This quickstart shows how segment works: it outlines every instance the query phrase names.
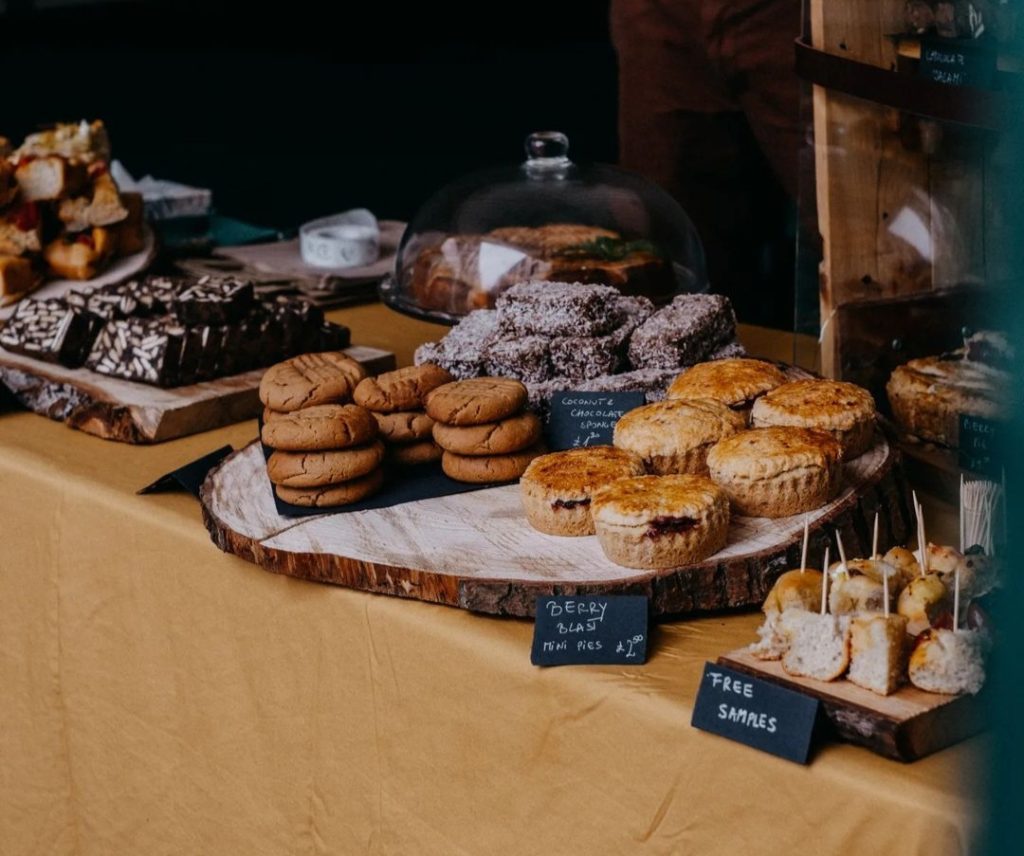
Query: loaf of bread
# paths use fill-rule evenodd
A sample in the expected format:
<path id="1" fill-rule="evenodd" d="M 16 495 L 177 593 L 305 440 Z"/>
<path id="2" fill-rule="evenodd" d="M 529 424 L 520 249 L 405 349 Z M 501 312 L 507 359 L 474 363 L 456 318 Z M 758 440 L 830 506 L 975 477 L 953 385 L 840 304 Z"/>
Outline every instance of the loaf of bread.
<path id="1" fill-rule="evenodd" d="M 906 668 L 906 617 L 892 615 L 864 615 L 853 618 L 851 622 L 850 644 L 851 652 L 848 678 L 851 682 L 882 695 L 888 695 L 895 691 L 903 681 Z"/>
<path id="2" fill-rule="evenodd" d="M 97 226 L 108 226 L 125 220 L 128 216 L 128 210 L 122 202 L 116 183 L 107 171 L 103 170 L 93 177 L 91 187 L 88 194 L 62 199 L 57 210 L 58 217 L 69 232 L 79 232 Z"/>
<path id="3" fill-rule="evenodd" d="M 819 608 L 821 599 L 822 573 L 814 570 L 790 570 L 780 576 L 766 598 L 762 607 L 766 618 L 757 631 L 760 640 L 749 647 L 751 655 L 764 660 L 779 660 L 789 647 L 789 638 L 781 626 L 781 615 L 788 609 L 815 611 Z"/>
<path id="4" fill-rule="evenodd" d="M 34 282 L 34 277 L 31 263 L 26 259 L 18 256 L 0 255 L 0 305 L 26 293 L 32 289 Z"/>
<path id="5" fill-rule="evenodd" d="M 781 628 L 788 638 L 788 648 L 782 659 L 782 667 L 788 674 L 813 678 L 824 681 L 832 681 L 842 676 L 848 668 L 850 659 L 850 617 L 826 614 L 796 609 L 788 609 L 781 615 Z"/>
<path id="6" fill-rule="evenodd" d="M 54 276 L 77 280 L 92 279 L 99 271 L 108 258 L 113 254 L 115 246 L 114 237 L 110 230 L 98 227 L 87 233 L 72 237 L 67 236 L 55 239 L 44 248 L 43 256 L 49 270 Z"/>
<path id="7" fill-rule="evenodd" d="M 57 200 L 78 192 L 85 186 L 87 178 L 86 168 L 83 164 L 69 161 L 57 156 L 24 159 L 16 166 L 15 175 L 21 196 L 24 201 L 48 201 Z"/>
<path id="8" fill-rule="evenodd" d="M 884 591 L 882 583 L 865 575 L 845 573 L 834 567 L 829 596 L 829 606 L 832 613 L 838 615 L 882 612 L 884 608 Z M 890 598 L 895 593 L 890 589 Z"/>
<path id="9" fill-rule="evenodd" d="M 909 667 L 909 677 L 912 684 L 920 689 L 930 692 L 953 694 L 968 692 L 976 695 L 981 689 L 985 680 L 984 657 L 985 639 L 980 632 L 968 630 L 931 629 L 925 632 L 910 656 Z"/>
<path id="10" fill-rule="evenodd" d="M 930 628 L 935 618 L 948 605 L 949 596 L 945 585 L 937 574 L 931 573 L 914 578 L 899 594 L 897 605 L 897 612 L 908 620 L 907 632 L 913 636 L 917 636 Z"/>

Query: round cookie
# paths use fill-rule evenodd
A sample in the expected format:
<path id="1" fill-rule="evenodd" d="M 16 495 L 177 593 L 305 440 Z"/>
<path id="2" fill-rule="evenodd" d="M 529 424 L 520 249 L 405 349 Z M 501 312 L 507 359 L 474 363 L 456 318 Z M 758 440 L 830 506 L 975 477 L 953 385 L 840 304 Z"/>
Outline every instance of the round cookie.
<path id="1" fill-rule="evenodd" d="M 591 511 L 599 543 L 607 558 L 614 563 L 630 568 L 651 569 L 677 567 L 702 561 L 722 549 L 726 544 L 729 521 L 729 503 L 725 492 L 707 477 L 691 475 L 648 476 L 618 479 L 597 490 L 592 496 Z"/>
<path id="2" fill-rule="evenodd" d="M 867 451 L 873 443 L 875 428 L 875 401 L 867 390 L 850 383 L 829 380 L 807 379 L 784 384 L 756 400 L 750 413 L 753 427 L 788 426 L 822 429 L 832 434 L 842 444 L 844 460 L 850 460 Z"/>
<path id="3" fill-rule="evenodd" d="M 532 445 L 540 439 L 542 432 L 541 420 L 534 412 L 525 411 L 502 421 L 462 427 L 436 423 L 433 428 L 433 440 L 445 450 L 462 455 L 475 456 L 498 455 L 519 451 Z"/>
<path id="4" fill-rule="evenodd" d="M 362 380 L 355 389 L 353 396 L 355 402 L 376 412 L 387 413 L 413 410 L 421 408 L 425 396 L 434 389 L 445 384 L 451 383 L 455 379 L 447 371 L 431 363 L 426 363 L 422 365 L 407 367 Z"/>
<path id="5" fill-rule="evenodd" d="M 373 417 L 377 423 L 380 436 L 389 443 L 411 443 L 431 438 L 434 420 L 423 411 L 402 411 L 393 413 L 381 413 L 373 412 Z"/>
<path id="6" fill-rule="evenodd" d="M 411 466 L 438 461 L 442 458 L 443 450 L 432 439 L 390 446 L 387 451 L 387 460 L 392 463 L 403 466 Z"/>
<path id="7" fill-rule="evenodd" d="M 511 481 L 519 478 L 533 459 L 545 451 L 540 443 L 528 449 L 505 455 L 483 456 L 465 456 L 447 451 L 443 451 L 442 468 L 446 475 L 457 481 L 472 483 L 487 483 Z"/>
<path id="8" fill-rule="evenodd" d="M 340 352 L 325 352 L 300 355 L 270 367 L 262 377 L 259 390 L 260 400 L 265 406 L 277 411 L 290 412 L 315 405 L 347 402 L 358 383 L 367 375 L 359 363 Z"/>
<path id="9" fill-rule="evenodd" d="M 383 471 L 379 468 L 362 477 L 339 484 L 316 488 L 291 488 L 283 486 L 275 486 L 276 495 L 284 502 L 301 507 L 331 507 L 347 505 L 361 500 L 373 494 L 380 488 L 383 481 Z"/>
<path id="10" fill-rule="evenodd" d="M 725 438 L 708 451 L 707 461 L 711 478 L 726 491 L 735 511 L 743 515 L 775 518 L 789 516 L 819 508 L 835 496 L 841 481 L 842 446 L 831 433 L 817 429 L 784 427 L 753 428 Z"/>
<path id="11" fill-rule="evenodd" d="M 732 358 L 700 363 L 686 370 L 673 381 L 667 392 L 667 399 L 709 399 L 721 402 L 734 410 L 747 414 L 758 397 L 787 382 L 786 376 L 777 366 L 764 361 L 746 358 Z"/>
<path id="12" fill-rule="evenodd" d="M 384 455 L 384 446 L 381 441 L 375 440 L 368 444 L 345 449 L 314 452 L 298 452 L 276 451 L 271 454 L 267 462 L 268 477 L 274 484 L 294 488 L 312 488 L 338 484 L 365 476 L 380 465 Z"/>
<path id="13" fill-rule="evenodd" d="M 719 401 L 703 399 L 681 400 L 677 399 L 659 402 L 639 407 L 623 415 L 615 425 L 613 442 L 616 447 L 626 449 L 640 456 L 649 472 L 656 474 L 684 474 L 707 475 L 707 451 L 719 440 L 745 428 L 746 418 Z"/>
<path id="14" fill-rule="evenodd" d="M 277 411 L 267 407 L 264 407 L 262 413 L 262 420 L 264 424 L 288 415 L 287 413 Z"/>
<path id="15" fill-rule="evenodd" d="M 502 420 L 520 411 L 527 403 L 527 389 L 520 381 L 506 378 L 481 377 L 457 381 L 439 387 L 428 393 L 425 400 L 426 411 L 435 421 L 457 426 L 478 425 Z"/>
<path id="16" fill-rule="evenodd" d="M 377 435 L 377 425 L 370 412 L 358 405 L 320 405 L 289 413 L 281 414 L 264 423 L 261 435 L 263 443 L 271 448 L 290 451 L 313 451 L 341 449 L 366 443 Z"/>
<path id="17" fill-rule="evenodd" d="M 643 461 L 632 452 L 605 445 L 572 449 L 550 453 L 536 458 L 527 467 L 520 481 L 521 498 L 528 522 L 537 530 L 551 535 L 572 536 L 592 535 L 595 531 L 590 509 L 592 495 L 595 490 L 620 478 L 643 475 L 645 471 Z"/>

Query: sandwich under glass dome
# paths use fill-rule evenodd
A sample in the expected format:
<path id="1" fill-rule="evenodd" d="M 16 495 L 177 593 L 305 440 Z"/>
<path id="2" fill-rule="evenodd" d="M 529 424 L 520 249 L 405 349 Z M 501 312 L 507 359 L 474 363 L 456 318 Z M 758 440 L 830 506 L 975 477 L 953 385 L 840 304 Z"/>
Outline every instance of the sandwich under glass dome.
<path id="1" fill-rule="evenodd" d="M 394 309 L 434 320 L 453 322 L 475 309 L 492 307 L 503 290 L 524 279 L 604 284 L 663 303 L 678 293 L 704 291 L 708 286 L 702 245 L 687 214 L 668 193 L 639 175 L 605 165 L 579 166 L 568 158 L 568 137 L 558 132 L 531 133 L 526 142 L 527 160 L 518 166 L 501 167 L 471 174 L 443 188 L 424 204 L 407 227 L 399 247 L 395 273 L 381 286 L 382 299 Z"/>

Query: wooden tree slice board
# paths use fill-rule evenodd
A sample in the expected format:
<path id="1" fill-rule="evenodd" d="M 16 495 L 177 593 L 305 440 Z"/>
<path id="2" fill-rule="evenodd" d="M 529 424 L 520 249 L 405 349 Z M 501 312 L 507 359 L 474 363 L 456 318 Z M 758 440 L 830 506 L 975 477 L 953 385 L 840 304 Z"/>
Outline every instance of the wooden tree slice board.
<path id="1" fill-rule="evenodd" d="M 261 448 L 256 442 L 230 456 L 208 475 L 201 492 L 205 522 L 215 544 L 268 570 L 290 576 L 498 614 L 532 616 L 535 597 L 542 594 L 630 593 L 649 596 L 654 614 L 688 613 L 759 604 L 781 572 L 798 564 L 805 515 L 776 519 L 733 517 L 727 547 L 701 564 L 656 572 L 638 572 L 607 561 L 595 537 L 568 538 L 545 535 L 530 528 L 522 511 L 517 484 L 371 510 L 300 518 L 283 518 L 276 513 Z M 827 540 L 838 527 L 848 550 L 861 556 L 869 551 L 874 511 L 879 510 L 882 549 L 907 539 L 910 515 L 897 453 L 880 433 L 872 450 L 846 465 L 846 485 L 837 499 L 811 515 L 811 558 L 819 562 Z"/>
<path id="2" fill-rule="evenodd" d="M 71 427 L 107 439 L 136 444 L 156 443 L 255 418 L 260 411 L 258 388 L 264 369 L 192 385 L 165 389 L 105 376 L 84 368 L 71 369 L 12 353 L 0 348 L 0 380 L 22 404 L 35 412 L 66 423 Z M 344 352 L 362 364 L 371 375 L 395 368 L 395 354 L 380 349 L 356 346 Z"/>
<path id="3" fill-rule="evenodd" d="M 883 756 L 903 761 L 912 761 L 954 744 L 982 731 L 985 727 L 984 698 L 968 695 L 952 696 L 925 692 L 908 684 L 889 696 L 882 696 L 844 680 L 825 682 L 787 675 L 779 661 L 760 661 L 743 648 L 718 657 L 719 664 L 818 699 L 828 720 L 841 739 L 864 746 Z"/>

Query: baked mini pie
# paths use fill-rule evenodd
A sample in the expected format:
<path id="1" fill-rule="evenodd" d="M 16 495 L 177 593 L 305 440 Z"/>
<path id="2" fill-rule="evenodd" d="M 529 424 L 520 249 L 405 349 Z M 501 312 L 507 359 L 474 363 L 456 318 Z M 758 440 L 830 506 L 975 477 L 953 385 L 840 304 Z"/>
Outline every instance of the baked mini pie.
<path id="1" fill-rule="evenodd" d="M 748 415 L 756 398 L 788 382 L 785 374 L 773 364 L 759 360 L 744 358 L 732 358 L 700 363 L 686 370 L 675 379 L 667 390 L 667 399 L 709 399 L 721 402 L 735 411 Z"/>
<path id="2" fill-rule="evenodd" d="M 753 427 L 787 426 L 822 429 L 829 432 L 842 444 L 844 460 L 851 460 L 867 451 L 872 444 L 875 430 L 875 406 L 873 398 L 867 390 L 850 383 L 830 380 L 808 379 L 787 383 L 767 393 L 755 401 L 751 413 Z"/>
<path id="3" fill-rule="evenodd" d="M 725 547 L 729 520 L 729 503 L 725 492 L 706 477 L 691 475 L 649 475 L 620 479 L 600 488 L 592 495 L 591 512 L 600 546 L 609 560 L 622 566 L 640 569 L 670 568 L 700 562 Z"/>
<path id="4" fill-rule="evenodd" d="M 707 474 L 706 456 L 709 449 L 721 439 L 745 428 L 746 418 L 720 402 L 706 399 L 664 401 L 642 406 L 627 413 L 619 419 L 614 430 L 614 446 L 639 454 L 649 472 L 656 474 Z"/>
<path id="5" fill-rule="evenodd" d="M 1011 375 L 1006 371 L 964 358 L 953 359 L 947 355 L 915 359 L 895 369 L 887 383 L 886 390 L 895 420 L 904 430 L 924 440 L 958 448 L 960 418 L 963 414 L 995 419 L 1004 414 L 1007 391 L 1011 386 Z"/>
<path id="6" fill-rule="evenodd" d="M 520 481 L 521 496 L 527 519 L 534 528 L 550 535 L 579 536 L 594 534 L 595 530 L 590 510 L 591 496 L 595 490 L 620 478 L 643 475 L 645 471 L 643 462 L 632 452 L 605 445 L 572 449 L 550 453 L 534 459 L 527 468 Z"/>
<path id="7" fill-rule="evenodd" d="M 831 433 L 818 429 L 782 427 L 767 427 L 747 430 L 722 439 L 708 452 L 707 462 L 711 479 L 723 488 L 728 495 L 734 511 L 742 515 L 775 518 L 784 517 L 819 508 L 835 496 L 840 484 L 843 453 L 839 442 Z"/>

